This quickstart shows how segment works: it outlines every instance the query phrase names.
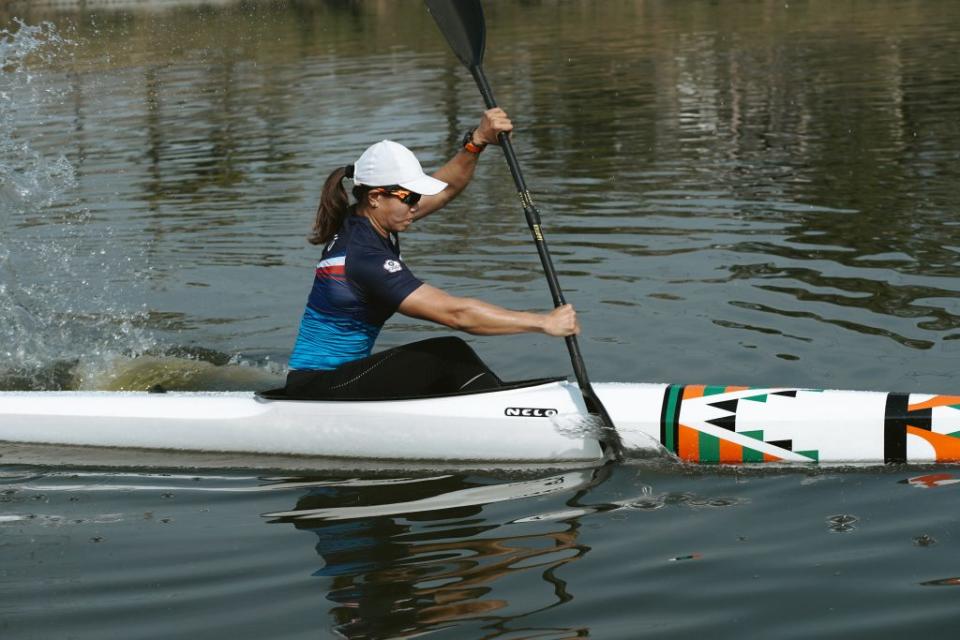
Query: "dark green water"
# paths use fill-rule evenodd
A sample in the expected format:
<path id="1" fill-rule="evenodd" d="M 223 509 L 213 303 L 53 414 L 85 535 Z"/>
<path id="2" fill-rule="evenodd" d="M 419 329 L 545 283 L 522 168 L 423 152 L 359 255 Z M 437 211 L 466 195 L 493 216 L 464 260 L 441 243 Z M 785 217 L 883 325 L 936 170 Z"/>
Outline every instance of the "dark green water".
<path id="1" fill-rule="evenodd" d="M 592 379 L 959 393 L 955 372 L 960 361 L 960 3 L 938 1 L 488 2 L 486 70 L 498 98 L 517 123 L 515 141 L 568 297 L 581 313 L 583 350 Z M 268 473 L 269 461 L 89 455 L 73 450 L 31 452 L 0 446 L 0 629 L 4 638 L 303 637 L 393 638 L 428 633 L 444 638 L 899 637 L 908 632 L 942 637 L 956 616 L 956 483 L 924 488 L 898 481 L 943 470 L 885 469 L 742 472 L 634 462 L 592 487 L 582 475 L 530 470 L 395 470 L 296 460 Z M 311 279 L 316 251 L 304 241 L 323 177 L 387 136 L 413 148 L 427 168 L 440 166 L 481 112 L 477 91 L 418 2 L 318 2 L 289 0 L 148 9 L 54 11 L 39 1 L 0 5 L 0 161 L 0 388 L 117 388 L 262 389 L 280 380 Z M 509 176 L 496 150 L 488 150 L 473 185 L 456 203 L 406 233 L 404 256 L 419 277 L 448 290 L 517 308 L 547 308 L 550 301 Z M 565 373 L 570 368 L 562 343 L 542 337 L 472 338 L 474 345 L 506 379 Z M 443 332 L 397 317 L 381 335 L 381 348 Z M 320 518 L 263 515 L 321 510 Z"/>

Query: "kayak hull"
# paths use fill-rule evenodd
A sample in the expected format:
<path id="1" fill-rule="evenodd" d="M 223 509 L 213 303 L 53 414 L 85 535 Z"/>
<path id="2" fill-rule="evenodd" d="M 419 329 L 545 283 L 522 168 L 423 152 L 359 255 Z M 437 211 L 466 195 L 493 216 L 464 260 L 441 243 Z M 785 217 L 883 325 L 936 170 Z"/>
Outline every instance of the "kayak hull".
<path id="1" fill-rule="evenodd" d="M 0 392 L 0 440 L 9 442 L 173 450 L 300 455 L 363 459 L 497 461 L 596 460 L 603 456 L 596 439 L 564 433 L 555 427 L 556 416 L 578 416 L 585 412 L 575 388 L 563 383 L 552 383 L 530 388 L 491 393 L 424 399 L 368 402 L 264 400 L 251 393 L 170 392 L 166 393 L 112 392 Z M 525 408 L 551 409 L 551 415 L 522 415 Z M 517 416 L 506 414 L 511 406 L 520 409 Z"/>
<path id="2" fill-rule="evenodd" d="M 588 462 L 603 459 L 594 420 L 588 416 L 576 385 L 561 381 L 496 391 L 434 398 L 356 402 L 268 400 L 251 393 L 178 392 L 157 394 L 130 392 L 0 392 L 0 442 L 331 457 L 352 459 L 535 462 Z M 632 455 L 669 452 L 686 461 L 700 463 L 919 463 L 960 462 L 960 396 L 777 388 L 758 388 L 685 385 L 601 383 L 593 385 Z"/>

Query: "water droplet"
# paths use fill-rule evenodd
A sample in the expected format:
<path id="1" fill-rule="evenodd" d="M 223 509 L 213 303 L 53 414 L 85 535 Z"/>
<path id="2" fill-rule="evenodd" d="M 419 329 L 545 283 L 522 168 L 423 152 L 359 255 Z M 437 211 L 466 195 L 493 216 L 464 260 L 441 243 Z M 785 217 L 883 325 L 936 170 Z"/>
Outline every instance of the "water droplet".
<path id="1" fill-rule="evenodd" d="M 828 516 L 827 521 L 829 530 L 833 532 L 848 532 L 855 529 L 855 524 L 859 521 L 856 516 L 848 514 L 839 514 Z"/>
<path id="2" fill-rule="evenodd" d="M 915 546 L 926 547 L 936 544 L 936 540 L 932 537 L 927 534 L 923 534 L 913 538 L 913 542 Z"/>

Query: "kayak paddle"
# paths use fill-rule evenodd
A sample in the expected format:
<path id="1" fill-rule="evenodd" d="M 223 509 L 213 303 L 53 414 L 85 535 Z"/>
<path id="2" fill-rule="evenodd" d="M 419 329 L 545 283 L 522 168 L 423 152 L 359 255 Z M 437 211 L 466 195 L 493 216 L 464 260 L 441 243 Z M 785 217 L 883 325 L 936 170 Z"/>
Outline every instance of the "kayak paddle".
<path id="1" fill-rule="evenodd" d="M 427 8 L 439 27 L 455 54 L 471 73 L 489 110 L 497 106 L 481 65 L 485 47 L 485 22 L 480 0 L 425 0 Z M 499 141 L 519 194 L 526 219 L 536 245 L 553 300 L 556 308 L 566 304 L 542 231 L 540 213 L 532 201 L 509 137 L 506 133 L 499 133 Z M 588 411 L 599 416 L 604 426 L 601 439 L 608 453 L 618 462 L 623 460 L 623 445 L 619 434 L 608 413 L 591 386 L 575 335 L 565 338 L 574 371 Z"/>

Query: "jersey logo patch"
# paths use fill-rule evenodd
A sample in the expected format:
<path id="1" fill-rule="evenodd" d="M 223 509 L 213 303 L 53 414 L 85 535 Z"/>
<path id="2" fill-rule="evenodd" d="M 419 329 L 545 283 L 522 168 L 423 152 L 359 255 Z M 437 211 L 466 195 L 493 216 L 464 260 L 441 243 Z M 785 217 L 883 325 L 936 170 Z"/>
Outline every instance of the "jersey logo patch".
<path id="1" fill-rule="evenodd" d="M 389 259 L 384 262 L 383 267 L 387 272 L 391 273 L 395 273 L 403 269 L 401 263 L 395 260 L 389 260 Z"/>

